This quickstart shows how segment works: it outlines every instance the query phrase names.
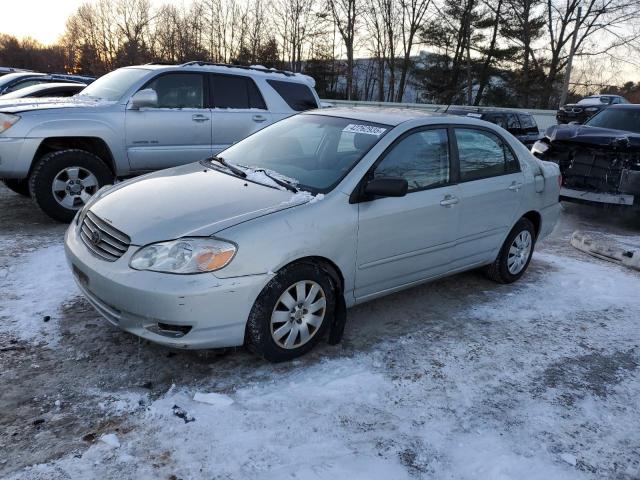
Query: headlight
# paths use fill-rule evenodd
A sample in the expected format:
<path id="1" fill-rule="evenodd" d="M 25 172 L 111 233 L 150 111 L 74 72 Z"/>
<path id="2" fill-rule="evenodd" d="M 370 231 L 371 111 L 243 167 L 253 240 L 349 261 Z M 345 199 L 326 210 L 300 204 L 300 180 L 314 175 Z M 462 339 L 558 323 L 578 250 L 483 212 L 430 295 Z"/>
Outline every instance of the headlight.
<path id="1" fill-rule="evenodd" d="M 0 113 L 0 134 L 7 130 L 21 119 L 19 115 L 12 114 Z"/>
<path id="2" fill-rule="evenodd" d="M 597 107 L 589 107 L 585 108 L 585 111 L 588 112 L 595 112 L 599 110 L 599 108 Z"/>
<path id="3" fill-rule="evenodd" d="M 233 258 L 237 250 L 236 246 L 229 242 L 213 238 L 183 238 L 177 240 L 152 244 L 146 246 L 137 251 L 130 260 L 130 267 L 137 270 L 150 270 L 158 272 L 182 274 L 188 274 L 210 272 L 218 270 L 226 266 Z"/>
<path id="4" fill-rule="evenodd" d="M 549 144 L 543 140 L 539 140 L 534 143 L 534 144 L 531 149 L 531 152 L 535 155 L 542 155 L 548 151 L 549 149 Z"/>

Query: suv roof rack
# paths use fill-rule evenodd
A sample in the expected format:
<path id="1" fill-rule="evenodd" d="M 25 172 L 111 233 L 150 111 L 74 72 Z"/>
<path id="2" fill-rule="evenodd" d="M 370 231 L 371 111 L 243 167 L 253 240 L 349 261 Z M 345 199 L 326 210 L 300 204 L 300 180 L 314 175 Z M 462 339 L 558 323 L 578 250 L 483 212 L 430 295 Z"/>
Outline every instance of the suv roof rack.
<path id="1" fill-rule="evenodd" d="M 265 73 L 272 73 L 281 74 L 292 77 L 296 75 L 296 74 L 290 71 L 273 69 L 263 68 L 264 67 L 247 66 L 228 64 L 211 62 L 201 61 L 190 61 L 180 65 L 181 67 L 188 66 L 212 66 L 232 68 L 236 68 L 260 72 Z"/>

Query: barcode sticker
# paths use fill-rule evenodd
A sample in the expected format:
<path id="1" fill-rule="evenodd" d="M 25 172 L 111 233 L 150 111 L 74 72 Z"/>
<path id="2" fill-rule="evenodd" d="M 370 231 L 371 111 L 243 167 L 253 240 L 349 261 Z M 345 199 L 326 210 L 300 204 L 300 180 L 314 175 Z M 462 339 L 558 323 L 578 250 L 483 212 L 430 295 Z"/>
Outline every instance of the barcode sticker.
<path id="1" fill-rule="evenodd" d="M 369 125 L 353 124 L 348 124 L 343 130 L 343 132 L 359 133 L 372 135 L 379 136 L 386 132 L 387 129 L 379 127 Z"/>

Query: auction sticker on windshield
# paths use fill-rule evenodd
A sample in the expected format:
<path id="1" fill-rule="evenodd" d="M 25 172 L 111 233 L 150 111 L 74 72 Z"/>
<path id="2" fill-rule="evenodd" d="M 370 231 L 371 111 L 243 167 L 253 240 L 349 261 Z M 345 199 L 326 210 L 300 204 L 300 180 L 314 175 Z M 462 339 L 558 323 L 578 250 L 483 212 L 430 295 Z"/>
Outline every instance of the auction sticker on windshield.
<path id="1" fill-rule="evenodd" d="M 369 125 L 355 124 L 348 124 L 343 130 L 343 132 L 359 133 L 372 135 L 379 136 L 386 132 L 386 130 L 388 129 Z"/>

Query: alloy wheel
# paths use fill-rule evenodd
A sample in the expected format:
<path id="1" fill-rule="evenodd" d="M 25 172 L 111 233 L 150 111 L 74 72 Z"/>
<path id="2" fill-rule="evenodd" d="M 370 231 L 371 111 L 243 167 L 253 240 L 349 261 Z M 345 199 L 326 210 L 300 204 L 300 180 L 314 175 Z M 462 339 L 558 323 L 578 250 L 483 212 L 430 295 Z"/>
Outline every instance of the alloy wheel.
<path id="1" fill-rule="evenodd" d="M 82 167 L 67 167 L 59 172 L 54 178 L 52 185 L 53 196 L 60 205 L 67 209 L 76 210 L 82 208 L 91 197 L 99 189 L 99 183 L 97 177 L 90 171 Z"/>
<path id="2" fill-rule="evenodd" d="M 532 238 L 531 233 L 527 230 L 523 230 L 515 237 L 509 249 L 507 263 L 508 271 L 513 275 L 519 274 L 525 266 L 530 256 L 532 245 Z"/>
<path id="3" fill-rule="evenodd" d="M 271 317 L 271 336 L 278 346 L 287 349 L 298 348 L 310 341 L 320 329 L 326 313 L 326 294 L 318 283 L 308 280 L 303 280 L 295 283 L 285 290 L 277 301 Z"/>

